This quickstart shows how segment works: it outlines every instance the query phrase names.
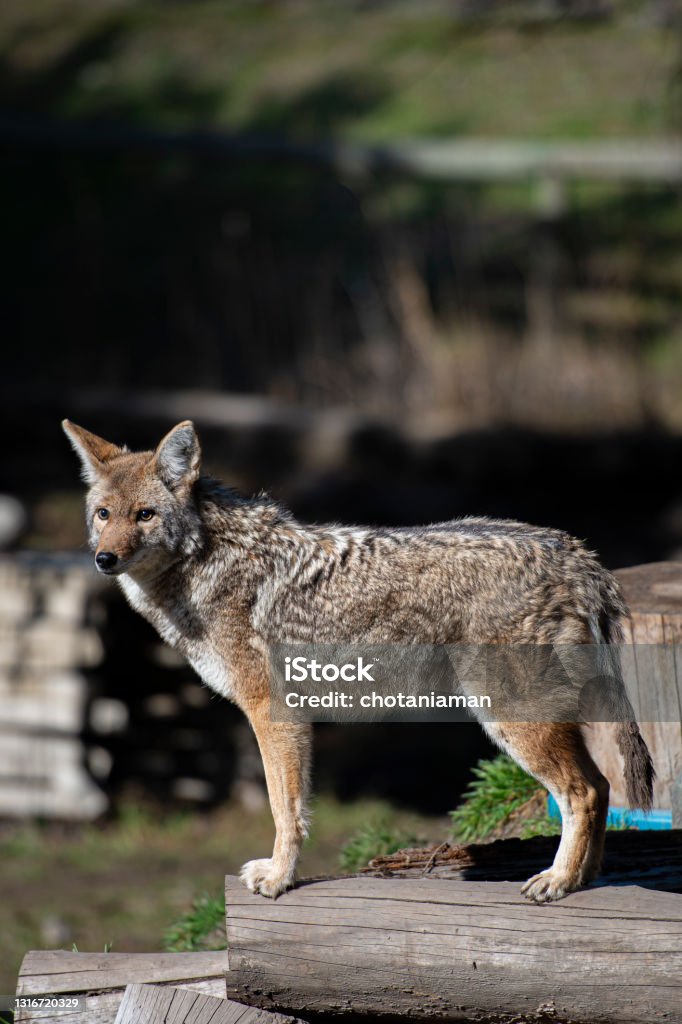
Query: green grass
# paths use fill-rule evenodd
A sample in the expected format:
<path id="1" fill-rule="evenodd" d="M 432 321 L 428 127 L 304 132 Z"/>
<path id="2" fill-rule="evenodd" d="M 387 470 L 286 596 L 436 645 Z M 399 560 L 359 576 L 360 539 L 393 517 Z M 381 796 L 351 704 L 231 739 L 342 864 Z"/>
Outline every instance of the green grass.
<path id="1" fill-rule="evenodd" d="M 502 754 L 491 760 L 481 760 L 473 770 L 474 778 L 467 790 L 464 799 L 458 808 L 451 813 L 453 837 L 462 842 L 482 841 L 496 828 L 503 824 L 516 811 L 536 794 L 540 788 L 537 782 L 508 756 Z"/>
<path id="2" fill-rule="evenodd" d="M 214 896 L 204 893 L 195 899 L 190 910 L 168 929 L 164 937 L 164 948 L 171 952 L 201 951 L 207 949 L 207 941 L 210 936 L 214 935 L 215 941 L 210 943 L 210 949 L 222 949 L 227 947 L 224 938 L 225 906 L 224 891 L 220 895 Z"/>
<path id="3" fill-rule="evenodd" d="M 491 760 L 480 760 L 473 770 L 475 778 L 470 784 L 460 805 L 450 815 L 452 823 L 452 837 L 459 842 L 473 842 L 485 840 L 494 830 L 508 822 L 512 815 L 537 794 L 547 795 L 546 790 L 507 755 L 502 754 Z M 561 834 L 561 819 L 550 817 L 546 811 L 524 817 L 519 821 L 518 836 L 523 839 Z M 608 831 L 620 831 L 627 827 L 622 821 L 614 820 L 607 825 Z"/>
<path id="4" fill-rule="evenodd" d="M 292 4 L 257 4 L 231 0 L 199 0 L 191 4 L 159 4 L 150 0 L 53 0 L 6 0 L 0 12 L 0 39 L 5 55 L 4 91 L 13 102 L 71 117 L 110 116 L 139 123 L 279 131 L 297 137 L 339 134 L 358 139 L 378 140 L 407 135 L 527 135 L 546 138 L 661 134 L 674 120 L 676 39 L 639 13 L 644 3 L 625 4 L 613 18 L 589 25 L 564 19 L 528 26 L 521 15 L 492 17 L 474 26 L 459 23 L 447 6 L 422 5 L 421 0 L 359 9 L 356 4 L 317 0 Z"/>
<path id="5" fill-rule="evenodd" d="M 558 819 L 550 817 L 548 813 L 542 813 L 525 819 L 521 824 L 519 834 L 521 839 L 528 839 L 538 836 L 546 836 L 559 835 L 561 832 L 561 823 Z"/>
<path id="6" fill-rule="evenodd" d="M 386 820 L 381 820 L 364 825 L 355 832 L 342 847 L 339 857 L 339 862 L 342 869 L 347 872 L 357 871 L 368 864 L 370 860 L 377 856 L 391 854 L 402 848 L 415 845 L 421 841 L 413 835 L 395 828 Z"/>

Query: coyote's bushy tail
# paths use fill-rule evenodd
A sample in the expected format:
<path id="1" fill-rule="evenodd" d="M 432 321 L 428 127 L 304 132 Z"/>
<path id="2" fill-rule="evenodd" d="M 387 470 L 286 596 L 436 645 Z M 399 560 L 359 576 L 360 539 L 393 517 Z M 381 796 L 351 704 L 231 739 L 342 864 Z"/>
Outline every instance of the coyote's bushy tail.
<path id="1" fill-rule="evenodd" d="M 656 774 L 649 750 L 636 721 L 634 711 L 628 698 L 622 678 L 622 672 L 618 650 L 615 646 L 605 652 L 609 662 L 608 673 L 619 681 L 621 697 L 616 732 L 617 743 L 624 762 L 623 772 L 628 802 L 631 808 L 651 809 L 653 801 L 653 784 Z M 602 614 L 599 625 L 603 644 L 617 645 L 623 641 L 622 617 L 627 611 L 618 588 L 612 584 L 607 590 Z"/>
<path id="2" fill-rule="evenodd" d="M 617 723 L 617 742 L 624 761 L 624 777 L 627 796 L 630 807 L 650 810 L 653 802 L 653 783 L 656 775 L 651 756 L 647 746 L 635 721 Z"/>

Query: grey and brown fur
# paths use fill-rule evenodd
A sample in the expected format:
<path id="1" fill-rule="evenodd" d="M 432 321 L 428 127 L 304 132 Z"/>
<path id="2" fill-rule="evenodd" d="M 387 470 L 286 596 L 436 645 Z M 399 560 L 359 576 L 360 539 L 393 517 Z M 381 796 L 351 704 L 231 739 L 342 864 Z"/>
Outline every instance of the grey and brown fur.
<path id="1" fill-rule="evenodd" d="M 579 542 L 562 532 L 503 521 L 468 519 L 418 528 L 389 529 L 304 525 L 267 496 L 246 499 L 200 473 L 200 447 L 193 425 L 185 420 L 168 433 L 154 452 L 130 453 L 65 420 L 63 426 L 82 463 L 87 484 L 87 522 L 99 569 L 116 576 L 130 604 L 155 626 L 162 638 L 185 656 L 206 684 L 241 707 L 253 727 L 261 751 L 276 832 L 273 857 L 245 863 L 241 875 L 248 888 L 274 898 L 293 883 L 299 851 L 307 829 L 306 804 L 310 767 L 310 727 L 270 721 L 268 648 L 271 643 L 589 643 L 618 640 L 625 607 L 616 581 Z M 557 899 L 595 878 L 602 856 L 609 786 L 587 751 L 579 724 L 504 722 L 484 725 L 494 740 L 553 793 L 562 811 L 563 833 L 553 865 L 524 884 L 526 897 L 538 901 Z M 634 720 L 618 727 L 629 797 L 634 806 L 650 807 L 654 771 L 649 754 Z"/>

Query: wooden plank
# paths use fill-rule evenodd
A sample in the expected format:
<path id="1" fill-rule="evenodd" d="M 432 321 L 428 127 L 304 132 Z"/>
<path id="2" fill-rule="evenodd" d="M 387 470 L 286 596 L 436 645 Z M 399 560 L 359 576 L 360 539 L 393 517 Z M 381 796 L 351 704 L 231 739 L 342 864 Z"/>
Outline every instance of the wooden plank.
<path id="1" fill-rule="evenodd" d="M 84 756 L 83 745 L 76 735 L 58 734 L 43 734 L 21 730 L 5 730 L 0 725 L 0 813 L 20 817 L 44 815 L 72 820 L 87 820 L 95 818 L 107 808 L 108 800 L 86 771 L 83 762 Z"/>
<path id="2" fill-rule="evenodd" d="M 272 1013 L 229 1000 L 216 998 L 177 988 L 148 985 L 129 985 L 126 989 L 114 1024 L 303 1024 L 298 1018 Z"/>
<path id="3" fill-rule="evenodd" d="M 673 644 L 674 658 L 674 666 L 680 725 L 680 730 L 682 734 L 682 615 L 668 618 L 665 623 L 665 642 Z M 676 756 L 677 770 L 670 789 L 670 795 L 673 827 L 682 828 L 682 743 Z"/>
<path id="4" fill-rule="evenodd" d="M 227 964 L 227 955 L 225 951 L 187 953 L 158 953 L 140 954 L 118 953 L 80 953 L 57 950 L 39 950 L 27 952 L 20 969 L 17 994 L 45 994 L 49 993 L 101 991 L 112 988 L 123 988 L 129 983 L 159 982 L 172 983 L 221 979 Z"/>
<path id="5" fill-rule="evenodd" d="M 11 672 L 19 669 L 25 673 L 29 670 L 41 672 L 58 669 L 71 669 L 96 665 L 101 662 L 103 654 L 102 640 L 96 630 L 90 627 L 75 627 L 55 619 L 38 618 L 27 623 L 11 626 L 0 624 L 0 668 Z"/>
<path id="6" fill-rule="evenodd" d="M 72 734 L 81 732 L 84 725 L 84 711 L 88 695 L 88 686 L 84 677 L 77 673 L 64 670 L 33 672 L 18 680 L 0 677 L 0 728 L 4 731 L 38 730 L 48 728 L 50 732 L 61 730 Z M 45 722 L 45 707 L 50 706 L 49 722 Z"/>
<path id="7" fill-rule="evenodd" d="M 661 614 L 633 610 L 631 614 L 635 657 L 639 685 L 640 727 L 653 759 L 657 774 L 654 784 L 654 807 L 671 809 L 671 784 L 682 769 L 682 727 L 680 723 L 676 673 L 676 660 L 673 647 L 665 643 L 664 618 Z"/>
<path id="8" fill-rule="evenodd" d="M 75 953 L 59 951 L 30 951 L 25 956 L 20 969 L 16 995 L 36 995 L 79 994 L 86 997 L 86 1010 L 81 1012 L 49 1010 L 50 1018 L 63 1024 L 113 1024 L 125 987 L 131 983 L 168 984 L 221 998 L 226 996 L 224 975 L 228 967 L 227 952 L 130 954 L 122 953 Z M 43 1011 L 20 1010 L 15 1018 L 16 1024 L 22 1024 L 47 1019 Z"/>
<path id="9" fill-rule="evenodd" d="M 617 744 L 615 723 L 603 722 L 594 722 L 583 728 L 586 742 L 589 751 L 599 768 L 610 784 L 609 803 L 611 807 L 628 808 L 628 803 L 623 774 L 623 759 Z"/>
<path id="10" fill-rule="evenodd" d="M 640 730 L 651 753 L 657 774 L 654 784 L 654 809 L 671 809 L 671 790 L 673 782 L 682 771 L 682 740 L 680 724 L 673 722 L 653 722 L 639 720 Z M 627 808 L 628 804 L 623 773 L 623 759 L 617 744 L 616 727 L 613 723 L 599 722 L 590 724 L 584 731 L 588 749 L 610 784 L 610 807 Z"/>
<path id="11" fill-rule="evenodd" d="M 673 631 L 675 618 L 659 614 L 631 611 L 635 658 L 638 668 L 640 707 L 640 714 L 642 721 L 680 724 L 680 702 L 677 690 L 676 666 L 674 647 L 665 639 Z"/>
<path id="12" fill-rule="evenodd" d="M 682 772 L 682 563 L 654 563 L 621 570 L 616 573 L 630 610 L 630 617 L 625 623 L 625 643 L 622 660 L 624 681 L 643 736 L 651 752 L 657 774 L 654 786 L 654 808 L 671 809 L 673 784 Z M 594 723 L 585 731 L 589 750 L 611 785 L 610 804 L 617 807 L 628 807 L 623 776 L 623 761 L 617 744 L 614 726 L 609 723 Z"/>
<path id="13" fill-rule="evenodd" d="M 41 1009 L 23 1009 L 16 1011 L 14 1019 L 15 1024 L 43 1024 L 47 1021 L 56 1021 L 60 1024 L 114 1024 L 116 1015 L 121 1001 L 122 991 L 118 990 L 100 995 L 87 995 L 85 1008 L 70 1010 L 58 1008 Z"/>
<path id="14" fill-rule="evenodd" d="M 644 564 L 617 570 L 615 574 L 621 585 L 625 599 L 630 609 L 641 613 L 668 614 L 682 615 L 682 562 L 659 562 Z"/>
<path id="15" fill-rule="evenodd" d="M 555 904 L 536 906 L 522 899 L 517 883 L 356 877 L 304 883 L 274 901 L 249 893 L 236 877 L 226 878 L 227 928 L 230 962 L 226 993 L 261 1007 L 288 1012 L 386 1014 L 415 1021 L 436 1017 L 444 1021 L 464 1020 L 485 1014 L 532 1014 L 544 1005 L 553 1019 L 602 1024 L 649 1024 L 660 1019 L 670 1024 L 682 1023 L 682 896 L 629 886 L 590 889 L 574 894 Z"/>
<path id="16" fill-rule="evenodd" d="M 43 785 L 49 785 L 55 771 L 72 771 L 76 776 L 78 768 L 82 772 L 83 745 L 76 735 L 65 733 L 49 733 L 37 730 L 5 728 L 0 724 L 0 778 L 35 779 Z"/>
<path id="17" fill-rule="evenodd" d="M 677 713 L 677 718 L 682 724 L 682 614 L 664 617 L 664 643 L 672 645 L 673 657 L 673 669 L 675 680 L 676 706 L 672 710 Z M 682 764 L 679 769 L 682 771 Z"/>

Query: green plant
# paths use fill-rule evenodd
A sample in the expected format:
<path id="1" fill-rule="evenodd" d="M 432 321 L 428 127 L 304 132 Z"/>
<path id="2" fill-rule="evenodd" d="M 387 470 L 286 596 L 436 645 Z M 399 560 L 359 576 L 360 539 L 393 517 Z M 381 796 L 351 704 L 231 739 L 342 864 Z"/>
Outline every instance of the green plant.
<path id="1" fill-rule="evenodd" d="M 349 872 L 356 871 L 363 867 L 373 858 L 380 855 L 387 855 L 407 846 L 415 845 L 418 841 L 414 836 L 399 830 L 392 829 L 385 819 L 377 822 L 364 825 L 354 833 L 342 847 L 339 858 L 342 869 Z"/>
<path id="2" fill-rule="evenodd" d="M 508 756 L 502 754 L 491 760 L 480 760 L 473 770 L 474 778 L 467 788 L 463 801 L 450 815 L 453 826 L 452 834 L 457 840 L 465 842 L 482 840 L 536 794 L 541 788 L 537 782 Z"/>
<path id="3" fill-rule="evenodd" d="M 539 836 L 549 836 L 561 834 L 561 821 L 557 818 L 550 817 L 548 813 L 535 815 L 525 820 L 521 826 L 520 834 L 520 838 L 527 839 Z"/>
<path id="4" fill-rule="evenodd" d="M 201 951 L 208 948 L 215 949 L 222 949 L 226 947 L 224 936 L 225 902 L 223 893 L 215 898 L 204 892 L 194 900 L 191 910 L 168 929 L 164 937 L 164 948 L 171 952 Z M 212 933 L 220 930 L 221 938 L 207 942 Z"/>

